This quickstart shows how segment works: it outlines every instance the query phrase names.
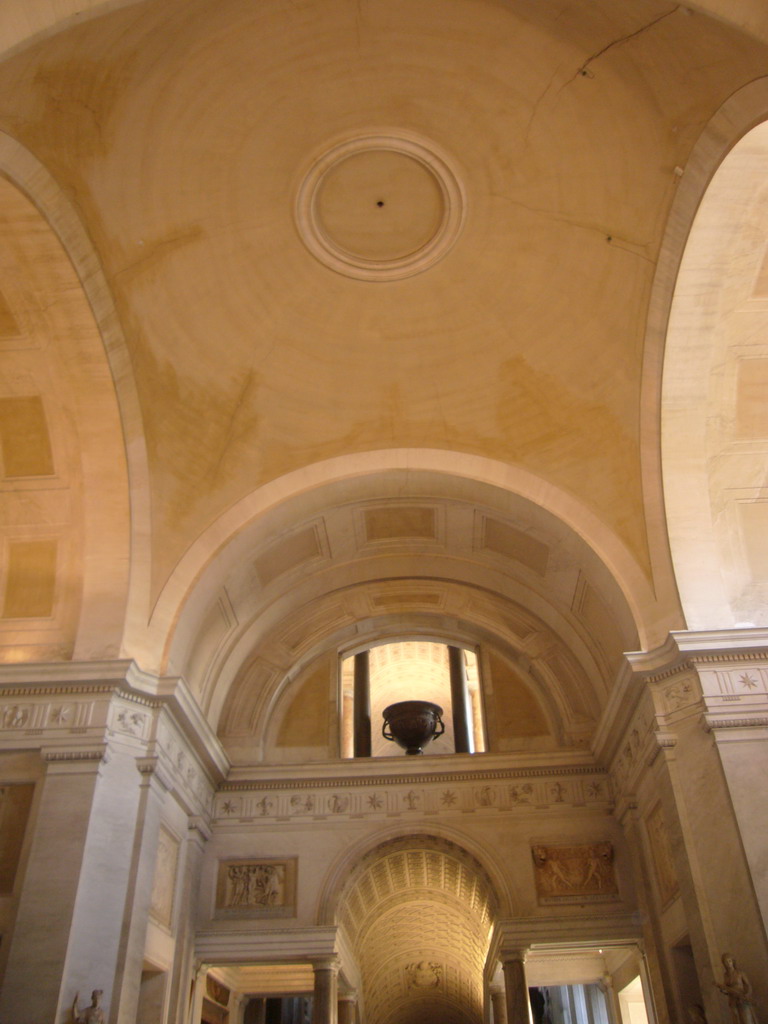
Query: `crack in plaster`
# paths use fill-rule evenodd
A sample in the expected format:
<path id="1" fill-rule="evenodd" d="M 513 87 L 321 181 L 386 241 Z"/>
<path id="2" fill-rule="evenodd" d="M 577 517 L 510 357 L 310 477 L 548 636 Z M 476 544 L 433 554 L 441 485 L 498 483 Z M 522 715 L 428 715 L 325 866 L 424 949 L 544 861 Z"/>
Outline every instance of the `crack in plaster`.
<path id="1" fill-rule="evenodd" d="M 673 9 L 663 14 L 658 16 L 643 26 L 632 32 L 618 38 L 609 43 L 591 55 L 581 66 L 574 77 L 574 79 L 579 76 L 592 77 L 588 66 L 608 51 L 613 48 L 629 41 L 648 31 L 657 24 L 679 11 L 682 5 L 676 4 Z"/>

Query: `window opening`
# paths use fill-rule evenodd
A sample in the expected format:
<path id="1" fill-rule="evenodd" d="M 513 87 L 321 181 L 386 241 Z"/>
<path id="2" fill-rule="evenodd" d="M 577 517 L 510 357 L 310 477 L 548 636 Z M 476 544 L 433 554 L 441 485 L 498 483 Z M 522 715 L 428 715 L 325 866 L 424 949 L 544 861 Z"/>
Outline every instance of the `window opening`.
<path id="1" fill-rule="evenodd" d="M 424 747 L 424 755 L 450 754 L 456 752 L 482 752 L 486 750 L 480 691 L 478 660 L 473 650 L 441 643 L 419 640 L 383 644 L 358 654 L 344 657 L 341 664 L 342 717 L 341 730 L 341 752 L 343 757 L 365 756 L 384 757 L 404 755 L 402 748 L 382 737 L 383 710 L 398 701 L 423 700 L 439 705 L 443 710 L 444 734 Z M 466 705 L 464 713 L 451 694 L 458 692 L 456 682 L 452 685 L 452 674 L 463 673 Z M 366 718 L 370 723 L 370 747 L 360 740 Z M 369 696 L 369 714 L 364 705 L 366 691 Z"/>

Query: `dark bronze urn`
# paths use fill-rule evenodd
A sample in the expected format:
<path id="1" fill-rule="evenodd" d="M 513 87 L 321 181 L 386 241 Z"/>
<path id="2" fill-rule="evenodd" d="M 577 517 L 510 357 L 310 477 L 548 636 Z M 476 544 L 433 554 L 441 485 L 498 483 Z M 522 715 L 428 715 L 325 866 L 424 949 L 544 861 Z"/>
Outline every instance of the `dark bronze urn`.
<path id="1" fill-rule="evenodd" d="M 434 703 L 420 700 L 411 700 L 394 703 L 383 710 L 384 723 L 381 730 L 384 738 L 395 742 L 410 755 L 423 755 L 423 748 L 428 742 L 441 736 L 445 730 L 442 718 L 443 709 Z"/>

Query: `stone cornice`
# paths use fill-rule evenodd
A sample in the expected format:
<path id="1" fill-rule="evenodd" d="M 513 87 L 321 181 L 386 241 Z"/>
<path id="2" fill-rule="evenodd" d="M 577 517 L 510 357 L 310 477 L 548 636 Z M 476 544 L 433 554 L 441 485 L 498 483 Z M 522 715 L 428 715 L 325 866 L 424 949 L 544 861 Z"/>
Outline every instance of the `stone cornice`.
<path id="1" fill-rule="evenodd" d="M 47 763 L 85 761 L 100 762 L 108 760 L 108 753 L 105 744 L 97 747 L 81 748 L 74 747 L 42 748 L 41 753 L 42 759 Z"/>
<path id="2" fill-rule="evenodd" d="M 708 730 L 759 728 L 768 728 L 768 714 L 764 713 L 745 714 L 735 717 L 719 715 L 715 713 L 707 713 L 704 717 L 705 724 Z"/>
<path id="3" fill-rule="evenodd" d="M 482 777 L 489 778 L 495 773 L 515 773 L 519 776 L 571 771 L 601 771 L 589 750 L 571 748 L 538 753 L 526 752 L 424 755 L 420 757 L 397 756 L 362 758 L 345 758 L 308 762 L 273 763 L 255 762 L 250 764 L 233 766 L 228 777 L 228 784 L 246 782 L 258 786 L 268 782 L 278 782 L 289 786 L 301 780 L 315 779 L 321 784 L 330 784 L 338 780 L 356 778 L 355 784 L 366 783 L 391 775 L 394 780 L 409 780 L 413 782 L 446 781 L 443 777 L 447 774 L 473 781 Z"/>
<path id="4" fill-rule="evenodd" d="M 722 661 L 739 661 L 750 660 L 761 655 L 768 657 L 768 629 L 757 627 L 710 631 L 675 631 L 671 635 L 679 651 L 688 658 L 693 660 Z"/>
<path id="5" fill-rule="evenodd" d="M 231 930 L 216 930 L 198 931 L 196 937 L 195 956 L 202 961 L 224 964 L 252 961 L 260 963 L 311 963 L 314 958 L 335 956 L 337 952 L 337 929 L 334 925 L 314 927 L 298 927 L 291 929 L 274 928 Z"/>
<path id="6" fill-rule="evenodd" d="M 596 731 L 593 746 L 596 760 L 607 765 L 612 763 L 647 686 L 690 672 L 696 672 L 698 667 L 706 664 L 719 665 L 750 663 L 762 658 L 768 659 L 768 628 L 750 628 L 713 631 L 673 631 L 660 647 L 648 652 L 628 652 Z"/>
<path id="7" fill-rule="evenodd" d="M 625 733 L 646 690 L 646 684 L 672 675 L 681 670 L 683 660 L 672 637 L 668 636 L 664 644 L 650 652 L 629 652 L 625 654 L 625 661 L 618 674 L 594 737 L 593 746 L 596 760 L 607 765 L 612 763 Z"/>
<path id="8" fill-rule="evenodd" d="M 472 783 L 533 778 L 555 778 L 563 776 L 604 775 L 606 771 L 596 765 L 554 765 L 546 767 L 519 767 L 499 769 L 435 772 L 430 774 L 381 772 L 381 773 L 319 776 L 292 777 L 263 779 L 258 777 L 228 779 L 219 786 L 219 791 L 245 791 L 317 789 L 382 786 L 394 785 L 407 786 L 431 784 L 452 784 L 466 782 Z M 275 774 L 279 773 L 279 767 L 275 768 Z"/>
<path id="9" fill-rule="evenodd" d="M 102 697 L 108 700 L 114 697 L 156 711 L 166 709 L 176 726 L 215 782 L 221 781 L 228 773 L 230 765 L 226 753 L 184 680 L 180 677 L 157 677 L 140 669 L 133 661 L 122 659 L 111 661 L 9 664 L 0 666 L 0 700 L 29 701 L 36 698 L 73 700 L 79 697 Z"/>
<path id="10" fill-rule="evenodd" d="M 123 682 L 134 664 L 131 660 L 125 659 L 77 662 L 51 662 L 35 663 L 31 662 L 4 664 L 0 665 L 0 686 L 38 684 L 42 686 L 61 685 L 66 687 L 76 684 L 100 683 L 106 684 Z"/>
<path id="11" fill-rule="evenodd" d="M 487 967 L 493 975 L 496 961 L 514 957 L 522 952 L 530 953 L 553 945 L 575 949 L 581 949 L 596 946 L 623 946 L 641 943 L 642 929 L 637 914 L 625 911 L 609 914 L 599 914 L 593 904 L 584 915 L 503 919 L 496 922 L 488 954 Z"/>

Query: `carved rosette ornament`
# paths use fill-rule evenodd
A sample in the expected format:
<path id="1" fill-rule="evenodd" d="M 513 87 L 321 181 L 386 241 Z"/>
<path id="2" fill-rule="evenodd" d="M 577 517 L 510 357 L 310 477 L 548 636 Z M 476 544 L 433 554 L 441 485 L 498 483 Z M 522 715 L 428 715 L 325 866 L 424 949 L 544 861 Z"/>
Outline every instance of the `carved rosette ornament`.
<path id="1" fill-rule="evenodd" d="M 420 962 L 408 964 L 405 969 L 407 981 L 407 987 L 413 989 L 428 989 L 440 987 L 442 977 L 442 965 L 432 961 L 420 961 Z"/>

